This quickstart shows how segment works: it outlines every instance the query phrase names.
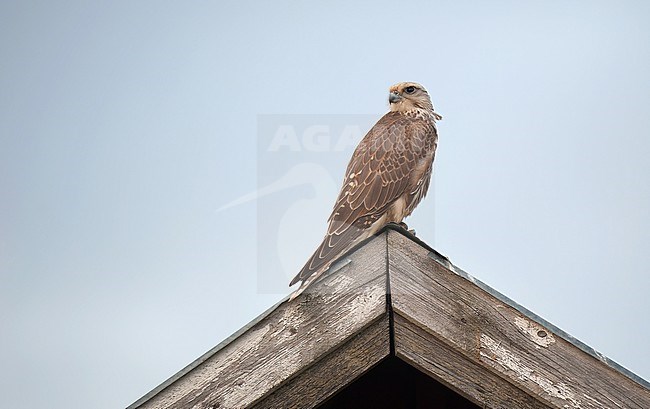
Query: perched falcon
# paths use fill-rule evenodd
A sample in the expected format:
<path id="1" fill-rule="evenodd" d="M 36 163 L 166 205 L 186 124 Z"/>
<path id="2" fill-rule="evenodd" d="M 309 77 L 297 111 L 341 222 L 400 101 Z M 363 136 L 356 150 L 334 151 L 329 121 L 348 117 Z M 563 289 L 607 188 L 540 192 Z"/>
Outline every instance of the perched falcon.
<path id="1" fill-rule="evenodd" d="M 302 281 L 300 287 L 292 294 L 291 300 L 299 295 L 340 257 L 357 244 L 374 234 L 389 222 L 401 223 L 404 218 L 410 215 L 419 202 L 423 199 L 428 190 L 437 143 L 436 121 L 443 118 L 435 112 L 427 91 L 422 85 L 412 82 L 404 82 L 391 86 L 389 96 L 390 111 L 379 120 L 361 141 L 354 152 L 346 171 L 343 185 L 330 217 L 327 233 L 323 241 L 296 277 L 291 281 L 290 286 Z"/>

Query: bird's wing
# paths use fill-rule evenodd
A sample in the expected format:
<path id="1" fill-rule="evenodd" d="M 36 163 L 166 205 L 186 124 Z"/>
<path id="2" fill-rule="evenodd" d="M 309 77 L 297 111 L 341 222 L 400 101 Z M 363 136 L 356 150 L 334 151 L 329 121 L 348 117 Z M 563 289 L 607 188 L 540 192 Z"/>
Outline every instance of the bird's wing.
<path id="1" fill-rule="evenodd" d="M 345 253 L 363 237 L 364 232 L 384 214 L 390 206 L 412 186 L 412 173 L 420 160 L 435 149 L 436 129 L 431 120 L 408 117 L 396 112 L 389 112 L 370 130 L 357 147 L 347 168 L 342 188 L 330 217 L 328 231 L 323 241 L 296 277 L 291 281 L 290 285 L 305 280 L 315 273 L 324 271 L 337 258 Z"/>

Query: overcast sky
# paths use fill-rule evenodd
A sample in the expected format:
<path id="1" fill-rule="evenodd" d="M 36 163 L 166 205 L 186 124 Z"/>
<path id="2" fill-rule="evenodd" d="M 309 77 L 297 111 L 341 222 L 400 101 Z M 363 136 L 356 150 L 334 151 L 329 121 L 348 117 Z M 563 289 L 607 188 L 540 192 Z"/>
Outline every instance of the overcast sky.
<path id="1" fill-rule="evenodd" d="M 288 294 L 287 284 L 320 240 L 355 138 L 359 138 L 387 109 L 387 87 L 398 81 L 418 81 L 426 86 L 438 111 L 443 115 L 432 190 L 408 222 L 423 239 L 468 272 L 644 378 L 650 378 L 650 296 L 650 3 L 646 1 L 538 1 L 358 2 L 354 4 L 315 2 L 119 1 L 103 2 L 3 1 L 0 8 L 0 394 L 3 408 L 117 408 L 127 406 Z M 295 145 L 270 145 L 278 134 Z"/>

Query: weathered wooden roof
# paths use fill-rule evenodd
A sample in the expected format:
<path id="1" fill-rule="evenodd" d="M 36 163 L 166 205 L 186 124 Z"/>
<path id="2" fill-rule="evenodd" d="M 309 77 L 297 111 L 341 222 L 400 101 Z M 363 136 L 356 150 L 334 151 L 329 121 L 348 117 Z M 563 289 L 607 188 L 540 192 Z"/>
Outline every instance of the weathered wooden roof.
<path id="1" fill-rule="evenodd" d="M 292 302 L 282 301 L 127 408 L 310 408 L 321 404 L 388 357 L 396 357 L 483 408 L 650 408 L 650 384 L 454 266 L 443 256 L 400 228 L 389 226 L 338 263 L 325 277 Z"/>

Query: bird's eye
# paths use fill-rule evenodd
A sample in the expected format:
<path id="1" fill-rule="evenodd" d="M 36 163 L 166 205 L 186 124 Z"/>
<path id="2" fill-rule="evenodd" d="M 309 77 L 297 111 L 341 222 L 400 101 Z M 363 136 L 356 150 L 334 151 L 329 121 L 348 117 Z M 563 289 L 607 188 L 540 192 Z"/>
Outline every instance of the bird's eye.
<path id="1" fill-rule="evenodd" d="M 408 94 L 410 94 L 414 93 L 416 88 L 414 86 L 410 86 L 405 88 L 405 92 Z"/>

